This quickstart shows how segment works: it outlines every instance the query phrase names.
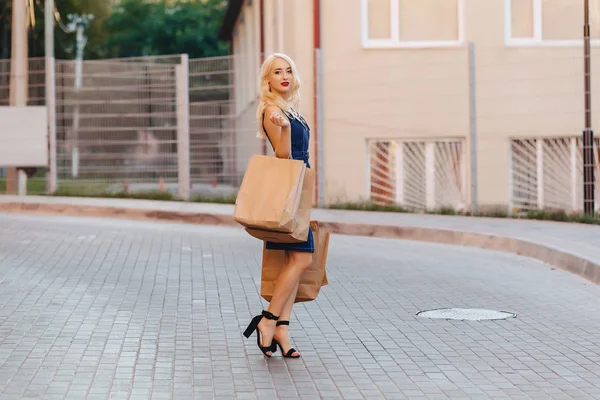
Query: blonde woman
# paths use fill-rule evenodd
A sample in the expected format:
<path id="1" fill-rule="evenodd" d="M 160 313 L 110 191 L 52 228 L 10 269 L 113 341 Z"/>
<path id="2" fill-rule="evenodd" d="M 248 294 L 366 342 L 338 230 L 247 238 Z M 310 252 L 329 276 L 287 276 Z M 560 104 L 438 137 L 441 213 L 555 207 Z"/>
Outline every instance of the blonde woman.
<path id="1" fill-rule="evenodd" d="M 277 158 L 301 160 L 310 168 L 308 151 L 310 135 L 310 130 L 306 122 L 298 111 L 300 79 L 293 61 L 284 54 L 277 53 L 268 57 L 263 64 L 260 77 L 261 93 L 257 114 L 260 138 L 268 139 Z M 298 358 L 301 354 L 290 345 L 288 327 L 301 275 L 311 264 L 314 251 L 313 233 L 310 229 L 306 242 L 288 244 L 267 242 L 266 249 L 286 250 L 288 262 L 281 270 L 268 309 L 253 319 L 244 334 L 248 338 L 256 329 L 257 333 L 257 343 L 263 354 L 269 357 L 279 348 L 285 358 Z"/>

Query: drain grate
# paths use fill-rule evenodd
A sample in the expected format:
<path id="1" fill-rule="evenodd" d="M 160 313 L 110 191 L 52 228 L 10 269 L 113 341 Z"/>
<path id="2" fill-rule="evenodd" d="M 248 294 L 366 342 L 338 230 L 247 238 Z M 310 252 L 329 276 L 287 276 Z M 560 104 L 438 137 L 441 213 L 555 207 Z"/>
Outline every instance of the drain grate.
<path id="1" fill-rule="evenodd" d="M 469 309 L 457 308 L 449 308 L 443 309 L 429 310 L 418 312 L 417 315 L 424 318 L 436 319 L 459 320 L 475 321 L 490 320 L 501 320 L 516 317 L 516 314 L 508 312 L 473 308 Z"/>

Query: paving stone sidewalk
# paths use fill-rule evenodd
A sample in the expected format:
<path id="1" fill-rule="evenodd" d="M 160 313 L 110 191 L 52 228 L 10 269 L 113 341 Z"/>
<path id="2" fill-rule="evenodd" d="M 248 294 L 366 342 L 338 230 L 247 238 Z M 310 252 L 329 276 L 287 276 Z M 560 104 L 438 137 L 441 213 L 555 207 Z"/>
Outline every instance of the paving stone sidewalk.
<path id="1" fill-rule="evenodd" d="M 600 226 L 544 221 L 432 215 L 378 212 L 370 212 L 318 209 L 314 209 L 311 218 L 327 222 L 373 225 L 415 227 L 450 230 L 491 235 L 519 239 L 557 249 L 591 261 L 600 265 Z M 232 216 L 234 206 L 227 204 L 171 202 L 143 200 L 92 198 L 66 198 L 42 196 L 0 196 L 0 203 L 18 202 L 36 204 L 69 204 L 130 209 L 166 211 L 185 213 L 202 213 L 220 216 Z"/>
<path id="2" fill-rule="evenodd" d="M 264 359 L 253 340 L 245 340 L 240 332 L 265 303 L 259 297 L 261 243 L 236 228 L 104 219 L 7 214 L 0 213 L 0 399 L 445 399 L 600 399 L 600 315 L 598 311 L 600 287 L 572 274 L 534 260 L 505 253 L 461 247 L 339 235 L 332 236 L 328 265 L 329 284 L 316 301 L 297 305 L 291 324 L 292 343 L 304 354 L 301 360 Z M 425 319 L 416 315 L 419 311 L 444 307 L 483 308 L 515 312 L 518 317 L 499 321 L 472 322 Z"/>

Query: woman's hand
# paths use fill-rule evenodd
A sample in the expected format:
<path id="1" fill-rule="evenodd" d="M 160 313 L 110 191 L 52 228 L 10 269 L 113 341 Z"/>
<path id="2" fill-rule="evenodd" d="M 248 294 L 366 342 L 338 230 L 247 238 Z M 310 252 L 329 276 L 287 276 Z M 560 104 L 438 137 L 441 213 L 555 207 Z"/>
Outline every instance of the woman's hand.
<path id="1" fill-rule="evenodd" d="M 290 123 L 288 119 L 283 115 L 279 112 L 275 111 L 277 112 L 273 112 L 270 116 L 270 121 L 275 125 L 281 127 L 286 127 L 290 126 Z"/>

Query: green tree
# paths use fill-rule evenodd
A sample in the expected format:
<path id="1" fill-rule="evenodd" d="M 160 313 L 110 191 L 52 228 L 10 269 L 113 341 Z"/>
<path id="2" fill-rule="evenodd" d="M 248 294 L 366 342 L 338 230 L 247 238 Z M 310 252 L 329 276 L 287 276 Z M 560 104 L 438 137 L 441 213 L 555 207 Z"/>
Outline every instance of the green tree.
<path id="1" fill-rule="evenodd" d="M 6 59 L 10 57 L 10 41 L 11 39 L 10 34 L 11 26 L 12 0 L 0 0 L 0 59 Z"/>
<path id="2" fill-rule="evenodd" d="M 88 39 L 86 47 L 86 58 L 101 58 L 105 56 L 106 52 L 103 45 L 106 40 L 107 34 L 103 29 L 104 20 L 109 16 L 112 6 L 113 0 L 92 1 L 88 0 L 55 0 L 55 6 L 61 19 L 56 23 L 55 34 L 55 58 L 66 59 L 74 58 L 74 52 L 75 33 L 65 32 L 64 29 L 68 23 L 68 14 L 93 14 L 94 18 L 86 32 Z M 44 12 L 45 0 L 33 0 L 34 7 L 35 25 L 29 27 L 29 56 L 37 57 L 45 55 L 44 25 Z M 0 58 L 10 58 L 10 50 L 11 44 L 10 29 L 12 21 L 12 0 L 0 0 Z"/>
<path id="3" fill-rule="evenodd" d="M 84 54 L 84 58 L 102 58 L 106 57 L 106 52 L 103 45 L 107 37 L 108 33 L 104 31 L 103 26 L 106 19 L 110 14 L 113 1 L 111 0 L 96 1 L 84 0 L 55 0 L 55 5 L 60 14 L 61 21 L 56 25 L 55 34 L 55 57 L 63 59 L 65 58 L 70 59 L 75 57 L 75 32 L 65 32 L 64 28 L 68 25 L 68 14 L 90 14 L 95 17 L 90 23 L 86 30 L 87 42 Z M 43 3 L 40 2 L 41 6 L 37 8 L 36 13 L 40 13 L 35 18 L 41 23 L 36 24 L 36 32 L 38 40 L 42 43 L 44 42 Z"/>
<path id="4" fill-rule="evenodd" d="M 227 54 L 227 44 L 217 39 L 218 31 L 227 5 L 227 1 L 219 0 L 123 0 L 114 7 L 105 24 L 105 31 L 109 32 L 105 46 L 108 54 L 112 57 L 122 57 L 160 55 L 188 53 L 192 58 L 218 56 Z"/>

